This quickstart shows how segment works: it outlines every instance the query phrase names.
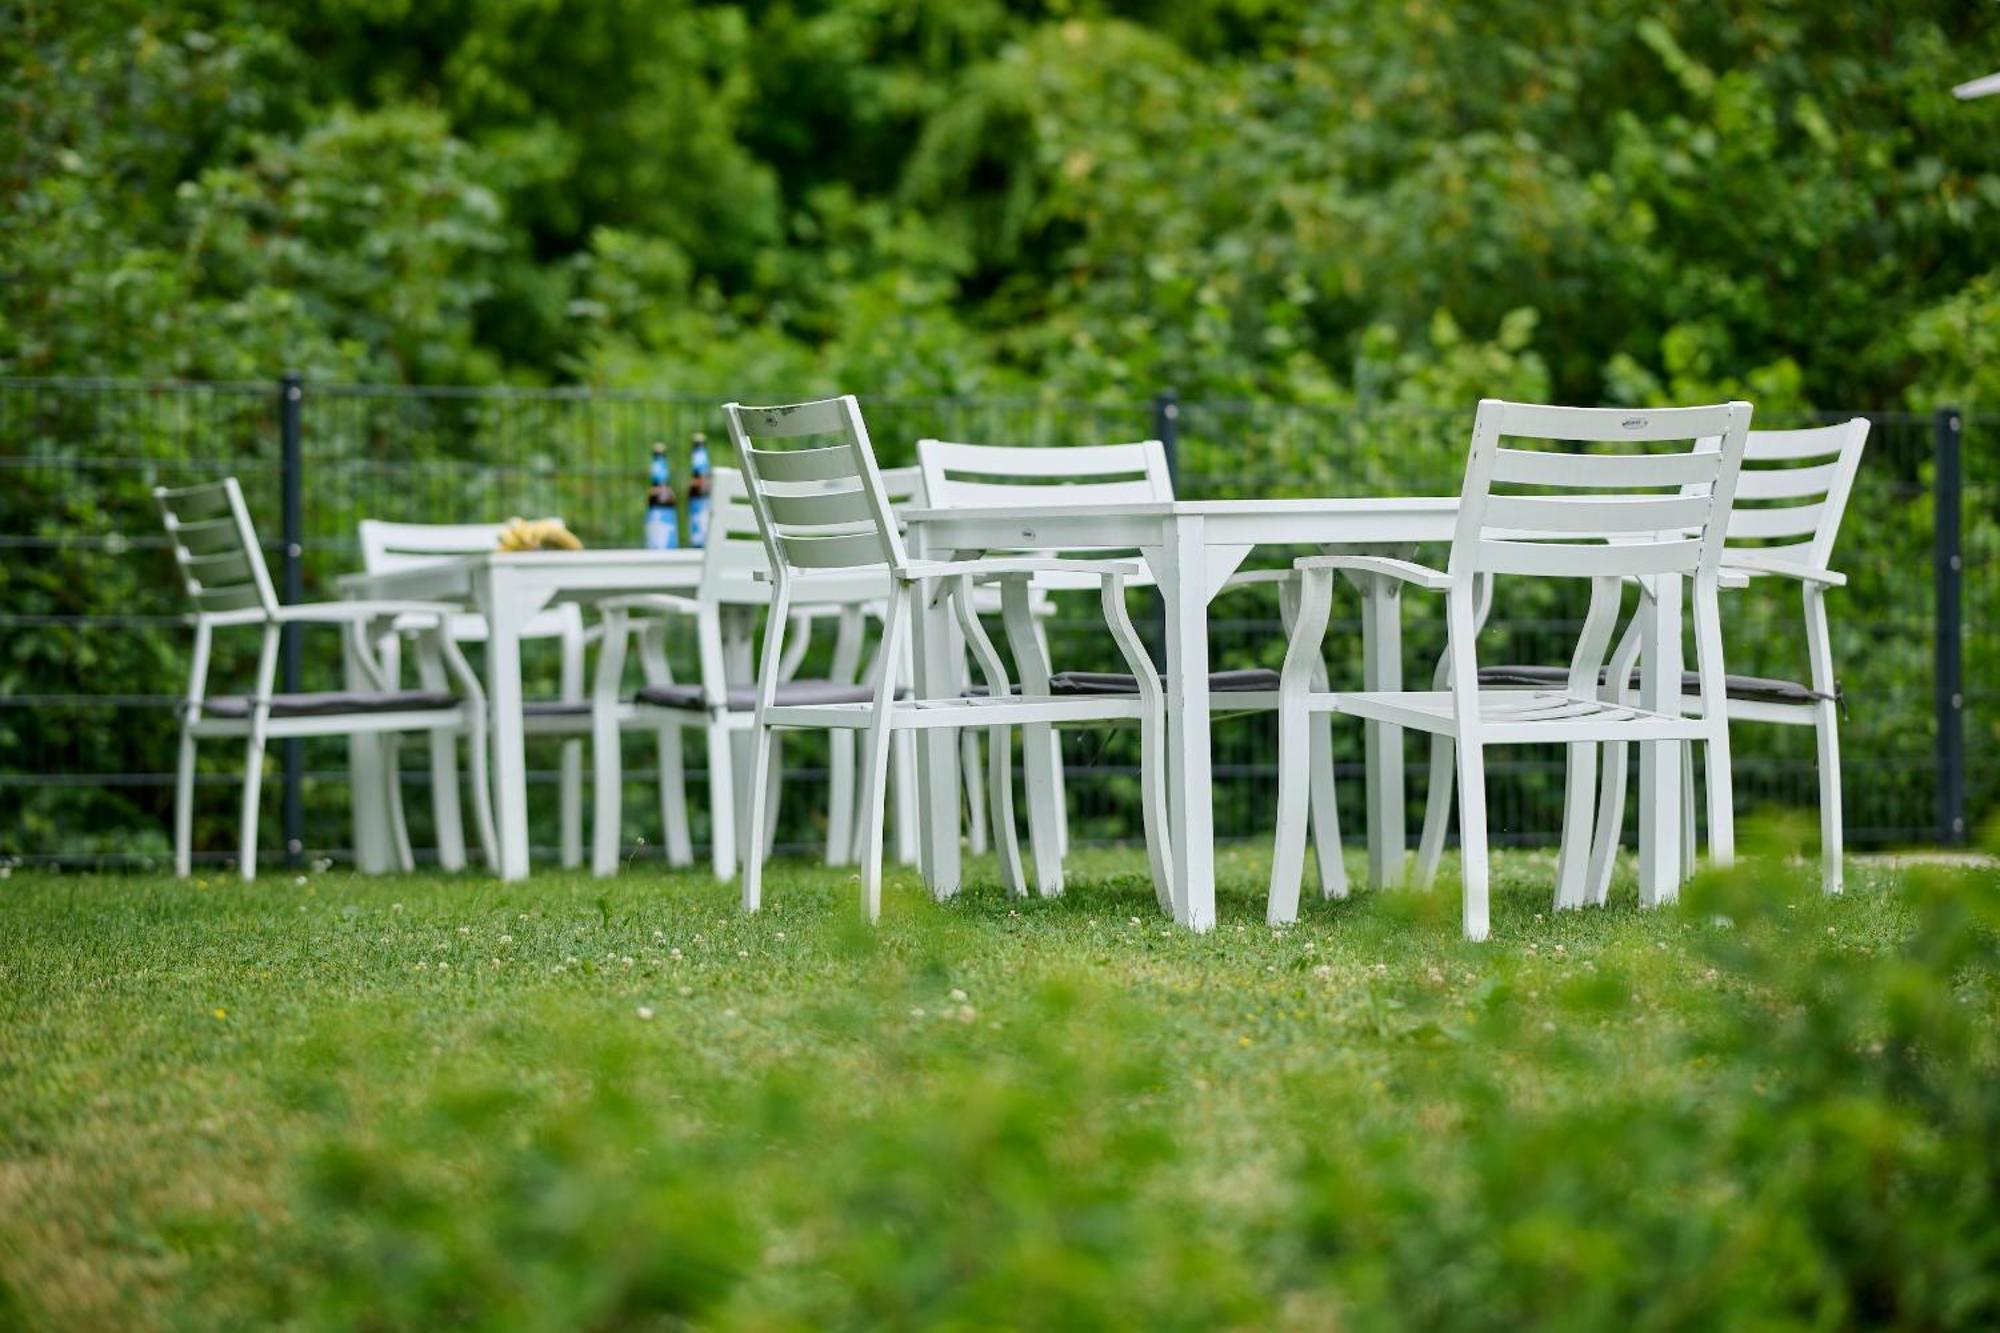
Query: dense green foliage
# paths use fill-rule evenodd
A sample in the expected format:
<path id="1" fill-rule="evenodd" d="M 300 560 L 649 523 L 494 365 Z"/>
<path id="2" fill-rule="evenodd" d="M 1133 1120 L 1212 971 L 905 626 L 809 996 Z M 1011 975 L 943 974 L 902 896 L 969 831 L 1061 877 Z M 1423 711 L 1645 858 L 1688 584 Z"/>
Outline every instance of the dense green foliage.
<path id="1" fill-rule="evenodd" d="M 922 433 L 1048 444 L 1149 434 L 1148 394 L 1181 390 L 1183 488 L 1197 494 L 1375 494 L 1454 486 L 1471 402 L 1485 393 L 1584 402 L 1754 397 L 1762 425 L 1805 409 L 2000 405 L 2000 101 L 1956 103 L 1950 83 L 2000 65 L 2000 20 L 1990 5 L 1784 2 L 1662 7 L 1633 0 L 1377 3 L 1313 0 L 1008 4 L 993 0 L 852 0 L 723 6 L 629 0 L 103 0 L 0 8 L 0 374 L 258 380 L 246 396 L 0 390 L 0 530 L 19 552 L 1 565 L 0 693 L 162 696 L 179 689 L 181 599 L 167 564 L 126 544 L 157 539 L 146 486 L 237 470 L 275 538 L 273 374 L 306 373 L 308 594 L 354 563 L 353 521 L 563 512 L 593 543 L 632 540 L 630 487 L 646 441 L 716 424 L 679 406 L 512 399 L 329 400 L 324 383 L 654 386 L 698 401 L 858 391 L 892 462 Z M 1899 839 L 1929 819 L 1926 425 L 1883 423 L 1841 552 L 1856 581 L 1836 604 L 1837 655 L 1853 696 L 1850 797 L 1856 828 Z M 159 774 L 172 736 L 166 707 L 0 708 L 0 769 L 76 779 L 0 789 L 0 852 L 157 853 L 166 800 L 159 782 L 93 786 L 85 774 Z M 1991 493 L 1974 489 L 1968 508 L 1973 754 L 2000 741 Z M 1760 593 L 1732 641 L 1755 669 L 1798 675 L 1794 608 Z M 1758 764 L 1808 754 L 1765 731 L 1746 742 L 1745 803 L 1798 800 L 1804 789 Z M 341 844 L 338 783 L 310 791 L 311 846 Z M 1976 415 L 1966 441 L 1975 489 L 1993 475 L 1994 435 Z M 1412 671 L 1426 671 L 1432 609 L 1412 604 Z M 1266 633 L 1217 648 L 1231 662 L 1269 657 Z M 1260 829 L 1269 801 L 1250 791 L 1229 828 Z M 1034 398 L 1020 415 L 933 395 Z M 2000 772 L 1973 778 L 1977 811 L 2000 794 Z M 1504 608 L 1532 623 L 1569 614 L 1542 604 Z M 202 820 L 201 844 L 222 847 L 226 825 Z M 162 616 L 140 633 L 103 616 Z"/>
<path id="2" fill-rule="evenodd" d="M 934 0 L 715 5 L 624 0 L 27 2 L 0 14 L 0 371 L 260 378 L 287 364 L 324 378 L 440 383 L 579 380 L 751 393 L 851 388 L 878 395 L 1026 388 L 1127 396 L 1176 383 L 1189 398 L 1382 399 L 1455 406 L 1485 392 L 1595 401 L 1682 400 L 1741 390 L 1769 409 L 1994 400 L 2000 302 L 2000 104 L 1953 102 L 1948 86 L 2000 63 L 2000 26 L 1989 5 L 1736 2 L 1667 8 L 1637 0 L 1386 4 L 1363 0 L 1102 0 L 1077 4 Z"/>
<path id="3" fill-rule="evenodd" d="M 236 882 L 13 876 L 0 911 L 0 1325 L 94 1328 L 484 1329 L 821 1328 L 1993 1327 L 2000 1106 L 2000 885 L 1991 874 L 1857 868 L 1848 899 L 1829 902 L 1780 862 L 1692 886 L 1686 910 L 1545 914 L 1548 857 L 1504 861 L 1492 944 L 1463 944 L 1450 892 L 1361 895 L 1278 932 L 1262 924 L 1258 859 L 1226 860 L 1220 929 L 1202 938 L 1166 926 L 1131 857 L 1082 865 L 1065 900 L 1010 902 L 985 879 L 942 908 L 899 879 L 879 931 L 857 927 L 851 889 L 816 868 L 780 869 L 764 915 L 740 917 L 724 887 L 638 870 L 618 881 L 310 878 Z"/>

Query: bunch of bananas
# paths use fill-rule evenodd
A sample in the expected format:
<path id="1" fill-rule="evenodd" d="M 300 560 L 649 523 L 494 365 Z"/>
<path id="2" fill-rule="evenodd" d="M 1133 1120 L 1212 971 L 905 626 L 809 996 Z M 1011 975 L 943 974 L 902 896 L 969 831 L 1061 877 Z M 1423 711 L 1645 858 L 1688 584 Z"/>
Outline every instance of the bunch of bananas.
<path id="1" fill-rule="evenodd" d="M 582 543 L 557 519 L 527 520 L 517 516 L 509 519 L 502 527 L 499 538 L 498 549 L 505 551 L 582 550 Z"/>

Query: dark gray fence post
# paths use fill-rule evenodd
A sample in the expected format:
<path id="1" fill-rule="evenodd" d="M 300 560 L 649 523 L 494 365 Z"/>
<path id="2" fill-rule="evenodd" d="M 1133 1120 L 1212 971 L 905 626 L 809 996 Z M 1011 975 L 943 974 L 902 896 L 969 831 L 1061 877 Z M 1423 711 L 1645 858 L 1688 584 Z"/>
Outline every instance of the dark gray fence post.
<path id="1" fill-rule="evenodd" d="M 1934 509 L 1935 655 L 1938 803 L 1938 837 L 1946 845 L 1962 844 L 1966 839 L 1962 587 L 1963 572 L 1962 525 L 1963 485 L 1961 443 L 1963 420 L 1960 410 L 1948 407 L 1934 414 Z"/>
<path id="2" fill-rule="evenodd" d="M 279 409 L 281 456 L 282 599 L 287 605 L 303 600 L 303 539 L 301 442 L 302 378 L 297 372 L 286 372 L 279 381 Z M 291 738 L 281 743 L 282 803 L 282 827 L 287 864 L 298 865 L 303 859 L 302 747 L 299 739 Z M 282 690 L 290 694 L 302 689 L 302 661 L 298 625 L 286 625 L 282 631 Z"/>
<path id="3" fill-rule="evenodd" d="M 1162 442 L 1170 475 L 1173 481 L 1177 498 L 1181 495 L 1181 485 L 1179 447 L 1179 429 L 1180 407 L 1177 390 L 1169 388 L 1156 393 L 1153 400 L 1153 435 Z"/>

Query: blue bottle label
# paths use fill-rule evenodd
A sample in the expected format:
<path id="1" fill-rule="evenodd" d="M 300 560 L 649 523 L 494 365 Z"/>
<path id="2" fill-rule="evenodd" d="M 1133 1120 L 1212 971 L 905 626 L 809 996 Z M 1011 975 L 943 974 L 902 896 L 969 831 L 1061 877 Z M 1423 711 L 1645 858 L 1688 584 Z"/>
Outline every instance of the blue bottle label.
<path id="1" fill-rule="evenodd" d="M 644 547 L 651 550 L 669 550 L 678 548 L 678 533 L 674 509 L 651 506 L 647 511 L 644 526 Z"/>
<path id="2" fill-rule="evenodd" d="M 705 546 L 709 504 L 708 499 L 704 496 L 692 498 L 687 502 L 690 546 L 697 547 Z"/>

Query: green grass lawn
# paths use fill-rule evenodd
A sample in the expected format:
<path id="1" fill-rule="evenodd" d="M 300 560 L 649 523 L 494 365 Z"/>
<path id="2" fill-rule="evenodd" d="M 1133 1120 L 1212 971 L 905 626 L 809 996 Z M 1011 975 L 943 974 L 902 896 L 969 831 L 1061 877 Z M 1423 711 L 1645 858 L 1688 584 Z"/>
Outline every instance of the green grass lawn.
<path id="1" fill-rule="evenodd" d="M 1490 944 L 1465 945 L 1451 893 L 1359 894 L 1276 932 L 1262 922 L 1263 855 L 1225 857 L 1220 927 L 1197 938 L 1160 920 L 1135 855 L 1079 854 L 1064 899 L 1014 901 L 982 882 L 941 906 L 898 875 L 877 931 L 858 926 L 852 876 L 798 863 L 774 870 L 760 917 L 739 916 L 729 888 L 641 864 L 610 882 L 548 872 L 517 886 L 471 877 L 107 877 L 15 873 L 0 886 L 0 1327 L 374 1328 L 1247 1327 L 1838 1325 L 1868 1322 L 1992 1326 L 2000 1300 L 1994 881 L 1980 870 L 1853 871 L 1847 897 L 1827 902 L 1781 861 L 1698 881 L 1680 909 L 1548 913 L 1549 856 L 1503 857 Z"/>

